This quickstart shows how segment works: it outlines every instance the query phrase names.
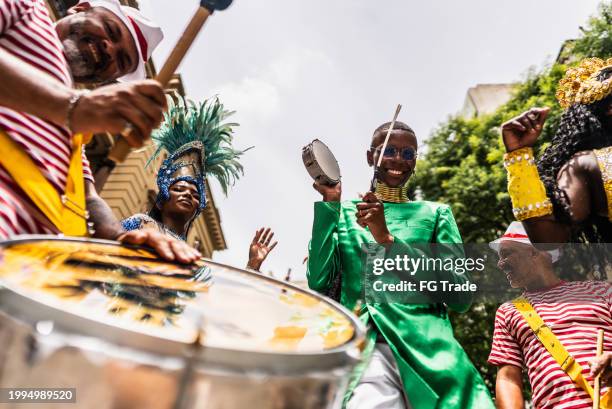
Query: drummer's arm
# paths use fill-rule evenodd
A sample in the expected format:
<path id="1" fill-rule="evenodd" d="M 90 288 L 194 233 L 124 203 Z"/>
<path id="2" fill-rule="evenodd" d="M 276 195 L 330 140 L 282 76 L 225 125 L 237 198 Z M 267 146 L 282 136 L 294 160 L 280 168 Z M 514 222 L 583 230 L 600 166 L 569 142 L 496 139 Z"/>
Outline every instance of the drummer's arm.
<path id="1" fill-rule="evenodd" d="M 504 365 L 498 368 L 496 383 L 496 405 L 498 409 L 524 409 L 525 407 L 523 395 L 522 391 L 523 387 L 522 378 L 522 369 L 513 365 Z"/>
<path id="2" fill-rule="evenodd" d="M 328 289 L 333 282 L 336 275 L 340 268 L 340 259 L 338 251 L 338 243 L 337 230 L 340 214 L 340 202 L 331 202 L 321 201 L 314 204 L 314 217 L 312 233 L 312 238 L 309 245 L 309 251 L 307 275 L 309 288 L 318 291 L 324 291 Z"/>
<path id="3" fill-rule="evenodd" d="M 86 201 L 87 209 L 90 214 L 90 221 L 94 223 L 94 237 L 113 240 L 117 239 L 122 234 L 126 232 L 122 227 L 120 222 L 116 218 L 108 204 L 100 197 L 96 190 L 94 183 L 89 179 L 85 179 L 85 183 Z"/>

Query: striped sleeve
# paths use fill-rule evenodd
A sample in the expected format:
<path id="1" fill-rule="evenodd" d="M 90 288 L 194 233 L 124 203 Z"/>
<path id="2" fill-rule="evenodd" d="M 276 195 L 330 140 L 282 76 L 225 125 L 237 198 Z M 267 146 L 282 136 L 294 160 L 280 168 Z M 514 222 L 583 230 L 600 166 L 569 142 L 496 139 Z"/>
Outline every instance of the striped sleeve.
<path id="1" fill-rule="evenodd" d="M 610 316 L 612 317 L 612 286 L 610 283 L 606 282 L 605 289 L 606 287 L 605 298 L 605 303 L 606 301 L 608 311 L 610 312 Z"/>
<path id="2" fill-rule="evenodd" d="M 525 366 L 521 349 L 516 339 L 512 336 L 508 326 L 510 315 L 510 305 L 506 303 L 499 307 L 496 313 L 492 346 L 488 361 L 491 365 L 500 366 L 510 364 L 522 368 Z"/>
<path id="3" fill-rule="evenodd" d="M 595 296 L 596 302 L 603 302 L 606 309 L 606 311 L 610 313 L 610 318 L 612 318 L 612 284 L 605 281 L 594 280 L 590 281 L 586 281 L 581 283 L 589 293 Z"/>
<path id="4" fill-rule="evenodd" d="M 0 0 L 0 35 L 4 34 L 7 30 L 11 28 L 14 24 L 22 18 L 23 14 L 24 5 L 25 1 L 15 0 Z"/>
<path id="5" fill-rule="evenodd" d="M 91 168 L 87 157 L 85 151 L 85 145 L 83 145 L 82 156 L 82 161 L 83 175 L 85 179 L 91 181 L 92 183 L 96 183 L 95 182 Z"/>

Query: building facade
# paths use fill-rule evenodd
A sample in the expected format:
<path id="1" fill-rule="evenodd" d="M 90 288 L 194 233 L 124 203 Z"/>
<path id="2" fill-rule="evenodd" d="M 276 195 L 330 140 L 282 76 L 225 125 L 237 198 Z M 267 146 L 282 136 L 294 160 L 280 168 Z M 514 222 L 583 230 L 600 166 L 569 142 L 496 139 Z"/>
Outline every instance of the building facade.
<path id="1" fill-rule="evenodd" d="M 492 113 L 499 107 L 507 102 L 511 97 L 515 84 L 479 84 L 469 88 L 465 100 L 463 107 L 460 112 L 460 115 L 466 118 L 473 118 Z"/>

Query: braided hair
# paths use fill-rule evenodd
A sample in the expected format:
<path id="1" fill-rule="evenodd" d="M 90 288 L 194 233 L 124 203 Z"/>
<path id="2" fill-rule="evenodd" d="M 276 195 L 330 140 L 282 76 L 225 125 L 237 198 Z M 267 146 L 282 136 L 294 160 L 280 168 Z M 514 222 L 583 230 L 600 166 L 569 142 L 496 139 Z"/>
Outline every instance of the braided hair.
<path id="1" fill-rule="evenodd" d="M 557 186 L 557 176 L 561 168 L 578 152 L 612 146 L 612 134 L 603 121 L 605 107 L 609 105 L 612 95 L 603 100 L 592 104 L 575 104 L 568 108 L 562 115 L 558 129 L 549 146 L 538 161 L 538 170 L 552 204 L 556 219 L 567 223 L 571 222 L 572 212 L 567 194 Z M 573 233 L 572 241 L 581 242 L 599 243 L 612 241 L 612 223 L 607 219 L 597 216 L 593 216 L 582 225 L 580 230 Z"/>

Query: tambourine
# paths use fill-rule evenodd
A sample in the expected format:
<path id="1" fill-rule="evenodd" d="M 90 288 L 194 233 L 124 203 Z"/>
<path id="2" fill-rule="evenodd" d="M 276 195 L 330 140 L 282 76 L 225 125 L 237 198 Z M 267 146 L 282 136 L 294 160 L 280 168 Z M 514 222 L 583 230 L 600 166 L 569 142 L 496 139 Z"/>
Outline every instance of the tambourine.
<path id="1" fill-rule="evenodd" d="M 340 182 L 341 178 L 340 168 L 336 159 L 331 151 L 322 141 L 316 139 L 302 149 L 302 159 L 307 171 L 313 179 L 320 182 L 321 184 L 333 186 Z"/>

